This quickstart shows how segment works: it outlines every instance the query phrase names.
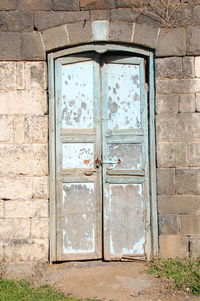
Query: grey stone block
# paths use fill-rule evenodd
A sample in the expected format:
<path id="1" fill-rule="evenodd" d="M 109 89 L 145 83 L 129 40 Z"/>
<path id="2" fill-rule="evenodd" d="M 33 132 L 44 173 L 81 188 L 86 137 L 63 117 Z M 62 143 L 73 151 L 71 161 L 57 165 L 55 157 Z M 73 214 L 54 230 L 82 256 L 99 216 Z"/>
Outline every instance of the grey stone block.
<path id="1" fill-rule="evenodd" d="M 200 91 L 200 79 L 198 78 L 194 78 L 196 79 L 183 79 L 165 80 L 157 80 L 157 93 L 162 94 L 180 94 L 195 93 L 199 93 Z"/>
<path id="2" fill-rule="evenodd" d="M 66 25 L 62 25 L 57 27 L 48 29 L 42 32 L 43 41 L 44 41 L 45 48 L 47 51 L 53 49 L 60 48 L 58 47 L 63 47 L 69 45 L 69 38 Z"/>
<path id="3" fill-rule="evenodd" d="M 133 30 L 133 26 L 131 23 L 127 23 L 123 22 L 123 23 L 118 22 L 114 22 L 109 24 L 109 31 L 108 38 L 110 41 L 127 42 L 131 42 L 132 34 Z"/>
<path id="4" fill-rule="evenodd" d="M 177 8 L 174 13 L 174 25 L 183 26 L 193 25 L 194 23 L 194 5 L 189 5 L 185 4 L 187 5 L 181 5 L 178 7 L 177 5 Z"/>
<path id="5" fill-rule="evenodd" d="M 200 143 L 196 142 L 197 143 L 193 143 L 189 144 L 187 148 L 188 148 L 188 165 L 191 167 L 200 167 Z"/>
<path id="6" fill-rule="evenodd" d="M 180 94 L 179 107 L 179 112 L 195 112 L 195 94 L 182 94 L 181 96 Z"/>
<path id="7" fill-rule="evenodd" d="M 157 27 L 151 25 L 141 24 L 135 24 L 134 32 L 133 41 L 135 44 L 147 47 L 152 48 L 154 49 L 156 46 L 159 30 Z"/>
<path id="8" fill-rule="evenodd" d="M 200 174 L 200 169 L 194 168 L 196 169 L 188 168 L 189 169 L 183 168 L 185 169 L 176 169 L 175 178 L 176 185 L 175 183 L 175 185 L 177 194 L 188 194 L 186 195 L 200 194 L 200 180 L 199 182 Z"/>
<path id="9" fill-rule="evenodd" d="M 21 59 L 24 60 L 44 60 L 46 59 L 46 55 L 44 47 L 42 40 L 41 34 L 37 32 L 32 32 L 34 33 L 23 33 L 22 35 L 21 54 Z"/>
<path id="10" fill-rule="evenodd" d="M 184 113 L 180 114 L 165 114 L 157 115 L 157 140 L 160 141 L 171 141 L 184 142 L 191 141 L 196 139 L 200 139 L 200 114 L 198 113 Z"/>
<path id="11" fill-rule="evenodd" d="M 191 237 L 190 238 L 190 256 L 193 258 L 199 258 L 200 256 L 200 237 L 198 236 L 195 237 L 195 236 Z"/>
<path id="12" fill-rule="evenodd" d="M 100 0 L 102 1 L 96 0 L 80 0 L 80 5 L 81 9 L 110 9 L 115 7 L 115 0 Z"/>
<path id="13" fill-rule="evenodd" d="M 35 12 L 34 15 L 34 24 L 37 29 L 42 30 L 56 26 L 62 25 L 68 23 L 78 22 L 81 21 L 90 20 L 90 15 L 88 11 L 83 12 L 79 11 L 81 12 Z"/>
<path id="14" fill-rule="evenodd" d="M 186 78 L 194 78 L 195 76 L 195 70 L 194 57 L 183 57 L 183 77 Z"/>
<path id="15" fill-rule="evenodd" d="M 87 42 L 90 42 L 92 39 L 92 31 L 91 22 L 76 22 L 78 23 L 69 24 L 68 23 L 67 28 L 69 36 L 70 44 L 75 45 L 75 44 L 79 44 Z"/>
<path id="16" fill-rule="evenodd" d="M 171 169 L 165 168 L 163 169 L 157 169 L 157 189 L 158 195 L 171 195 L 175 194 L 175 169 L 169 168 Z"/>
<path id="17" fill-rule="evenodd" d="M 17 6 L 17 0 L 0 0 L 0 10 L 16 10 Z"/>
<path id="18" fill-rule="evenodd" d="M 36 0 L 32 1 L 28 0 L 18 0 L 17 8 L 20 10 L 30 11 L 41 10 L 51 10 L 52 8 L 52 0 Z"/>
<path id="19" fill-rule="evenodd" d="M 163 27 L 163 24 L 160 18 L 155 15 L 155 16 L 150 13 L 155 13 L 155 11 L 151 9 L 148 9 L 148 11 L 145 11 L 141 9 L 141 11 L 137 18 L 137 23 L 143 23 L 152 25 L 156 26 Z"/>
<path id="20" fill-rule="evenodd" d="M 200 26 L 192 26 L 187 29 L 187 54 L 190 55 L 200 55 L 200 38 L 199 40 L 200 32 Z"/>
<path id="21" fill-rule="evenodd" d="M 158 167 L 187 167 L 186 146 L 186 144 L 184 143 L 159 143 L 157 147 L 157 161 Z"/>
<path id="22" fill-rule="evenodd" d="M 180 223 L 177 215 L 160 215 L 159 218 L 159 233 L 160 235 L 171 234 L 179 234 L 180 232 Z"/>
<path id="23" fill-rule="evenodd" d="M 156 56 L 158 57 L 171 56 L 182 56 L 186 54 L 186 29 L 184 28 L 172 28 L 170 29 L 161 29 L 160 32 L 156 49 Z"/>
<path id="24" fill-rule="evenodd" d="M 194 196 L 174 195 L 166 196 L 159 196 L 158 199 L 158 210 L 159 214 L 166 214 L 191 215 L 199 215 L 200 211 L 200 196 Z"/>
<path id="25" fill-rule="evenodd" d="M 13 12 L 0 12 L 0 31 L 12 31 L 16 32 L 31 31 L 33 30 L 33 14 L 30 12 L 15 12 L 11 11 Z"/>
<path id="26" fill-rule="evenodd" d="M 53 0 L 53 9 L 56 10 L 73 10 L 71 11 L 75 10 L 79 10 L 79 0 Z"/>
<path id="27" fill-rule="evenodd" d="M 143 6 L 143 1 L 139 0 L 116 0 L 116 6 L 117 8 L 124 7 L 134 7 L 138 8 Z"/>
<path id="28" fill-rule="evenodd" d="M 21 58 L 21 52 L 20 54 L 21 47 L 22 35 L 19 33 L 12 33 L 0 32 L 0 42 L 1 40 L 0 47 L 0 60 L 20 60 Z"/>
<path id="29" fill-rule="evenodd" d="M 172 57 L 168 58 L 164 58 L 156 59 L 156 77 L 159 78 L 182 78 L 183 74 L 182 65 L 182 58 L 180 57 Z"/>
<path id="30" fill-rule="evenodd" d="M 91 19 L 92 21 L 99 20 L 110 20 L 110 10 L 91 10 L 90 15 L 91 13 Z"/>
<path id="31" fill-rule="evenodd" d="M 178 113 L 179 95 L 162 95 L 158 94 L 156 98 L 156 110 L 157 114 L 170 113 Z"/>
<path id="32" fill-rule="evenodd" d="M 198 112 L 200 112 L 200 93 L 197 93 L 196 95 L 196 99 L 195 104 L 196 102 L 195 106 L 195 110 Z"/>
<path id="33" fill-rule="evenodd" d="M 123 21 L 134 22 L 139 14 L 140 12 L 138 10 L 134 9 L 129 9 L 123 8 L 125 9 L 112 9 L 111 12 L 111 20 L 116 21 Z"/>

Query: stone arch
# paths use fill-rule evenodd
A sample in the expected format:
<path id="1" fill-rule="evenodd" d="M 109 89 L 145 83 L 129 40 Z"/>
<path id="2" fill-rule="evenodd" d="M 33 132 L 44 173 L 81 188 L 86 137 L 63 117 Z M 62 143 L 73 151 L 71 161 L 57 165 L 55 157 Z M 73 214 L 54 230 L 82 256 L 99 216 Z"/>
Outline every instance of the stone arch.
<path id="1" fill-rule="evenodd" d="M 95 42 L 103 42 L 126 43 L 130 45 L 136 45 L 154 50 L 157 56 L 182 56 L 186 54 L 186 28 L 175 28 L 167 29 L 145 24 L 140 24 L 128 22 L 111 22 L 104 20 L 99 21 L 90 21 L 84 22 L 84 21 L 73 23 L 68 23 L 63 25 L 50 28 L 40 32 L 43 40 L 44 47 L 46 52 L 54 51 L 60 49 L 83 44 Z"/>

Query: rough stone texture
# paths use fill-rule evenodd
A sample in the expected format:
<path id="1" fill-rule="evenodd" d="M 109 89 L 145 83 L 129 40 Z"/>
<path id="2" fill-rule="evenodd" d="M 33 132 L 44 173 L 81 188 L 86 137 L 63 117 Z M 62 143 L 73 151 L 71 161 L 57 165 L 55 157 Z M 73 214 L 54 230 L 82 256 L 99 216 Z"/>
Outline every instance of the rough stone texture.
<path id="1" fill-rule="evenodd" d="M 100 0 L 102 1 L 96 0 L 80 0 L 80 7 L 83 9 L 107 9 L 114 8 L 115 6 L 115 0 Z"/>
<path id="2" fill-rule="evenodd" d="M 183 142 L 190 141 L 196 139 L 200 139 L 200 128 L 199 113 L 185 113 L 173 115 L 174 114 L 166 114 L 168 113 L 164 114 L 157 115 L 157 140 L 160 141 L 169 141 Z"/>
<path id="3" fill-rule="evenodd" d="M 187 149 L 185 144 L 183 143 L 161 143 L 163 144 L 158 144 L 157 153 L 157 164 L 159 168 L 168 167 L 182 167 L 187 166 L 187 156 L 186 158 L 187 153 Z"/>
<path id="4" fill-rule="evenodd" d="M 179 112 L 195 112 L 195 103 L 196 99 L 194 94 L 182 94 L 181 96 L 180 94 L 179 107 Z"/>
<path id="5" fill-rule="evenodd" d="M 158 195 L 171 195 L 175 194 L 175 169 L 169 169 L 166 168 L 162 169 L 157 169 L 157 191 Z"/>
<path id="6" fill-rule="evenodd" d="M 109 32 L 108 39 L 111 41 L 126 42 L 124 41 L 131 42 L 133 29 L 133 25 L 131 23 L 127 23 L 123 22 L 124 23 L 116 22 L 112 22 L 114 23 L 110 23 L 109 28 Z"/>
<path id="7" fill-rule="evenodd" d="M 0 263 L 4 262 L 3 261 L 3 243 L 4 242 L 0 241 Z"/>
<path id="8" fill-rule="evenodd" d="M 0 219 L 0 235 L 1 239 L 25 239 L 29 237 L 30 237 L 30 219 Z"/>
<path id="9" fill-rule="evenodd" d="M 195 108 L 197 112 L 200 112 L 200 93 L 196 93 L 196 99 L 195 104 Z"/>
<path id="10" fill-rule="evenodd" d="M 91 10 L 90 15 L 91 13 L 91 21 L 98 20 L 110 20 L 110 10 Z"/>
<path id="11" fill-rule="evenodd" d="M 183 57 L 183 77 L 186 78 L 193 78 L 195 77 L 195 73 L 194 68 L 195 68 L 194 63 L 194 57 Z"/>
<path id="12" fill-rule="evenodd" d="M 189 254 L 188 249 L 188 237 L 176 236 L 170 235 L 172 236 L 160 236 L 159 240 L 160 250 L 160 255 L 167 258 L 184 257 L 188 257 Z"/>
<path id="13" fill-rule="evenodd" d="M 18 0 L 17 8 L 20 10 L 28 11 L 43 10 L 51 10 L 52 8 L 52 0 L 33 0 Z"/>
<path id="14" fill-rule="evenodd" d="M 48 171 L 48 154 L 46 145 L 26 145 L 22 144 L 16 145 L 9 144 L 9 145 L 4 144 L 0 146 L 0 176 L 26 175 L 30 175 L 37 176 L 47 175 Z"/>
<path id="15" fill-rule="evenodd" d="M 199 57 L 195 57 L 195 75 L 196 77 L 200 77 L 200 57 L 198 56 Z"/>
<path id="16" fill-rule="evenodd" d="M 194 79 L 183 79 L 165 80 L 157 80 L 157 93 L 164 94 L 176 94 L 199 93 L 200 91 L 200 79 L 198 78 Z"/>
<path id="17" fill-rule="evenodd" d="M 6 263 L 10 263 L 12 262 L 16 263 L 31 262 L 35 262 L 39 261 L 44 262 L 44 263 L 48 261 L 48 240 L 46 239 L 15 239 L 11 240 L 6 240 L 4 243 L 4 259 Z"/>
<path id="18" fill-rule="evenodd" d="M 31 221 L 31 237 L 34 238 L 38 238 L 43 239 L 48 238 L 48 226 L 49 226 L 48 222 L 48 218 L 32 218 Z"/>
<path id="19" fill-rule="evenodd" d="M 21 34 L 19 33 L 14 33 L 0 32 L 0 42 L 1 40 L 0 47 L 0 60 L 20 60 L 21 58 L 21 45 L 22 41 Z"/>
<path id="20" fill-rule="evenodd" d="M 194 234 L 198 235 L 200 232 L 200 216 L 196 216 L 185 215 L 181 216 L 181 233 L 184 235 L 189 235 Z"/>
<path id="21" fill-rule="evenodd" d="M 198 196 L 194 196 L 174 195 L 166 196 L 158 196 L 158 210 L 159 214 L 170 214 L 185 215 L 189 214 L 190 215 L 196 215 L 200 214 L 200 197 Z"/>
<path id="22" fill-rule="evenodd" d="M 33 14 L 30 12 L 0 12 L 0 31 L 20 32 L 22 31 L 26 32 L 27 31 L 32 31 L 33 29 Z"/>
<path id="23" fill-rule="evenodd" d="M 182 56 L 186 54 L 186 30 L 183 28 L 172 28 L 168 30 L 166 29 L 161 29 L 160 32 L 156 49 L 156 54 L 158 57 L 169 56 Z"/>
<path id="24" fill-rule="evenodd" d="M 0 10 L 15 10 L 17 7 L 17 0 L 0 0 Z"/>
<path id="25" fill-rule="evenodd" d="M 116 3 L 116 7 L 134 7 L 138 8 L 142 6 L 143 4 L 141 0 L 117 0 Z"/>
<path id="26" fill-rule="evenodd" d="M 41 36 L 41 34 L 36 32 L 32 32 L 34 33 L 23 33 L 22 37 L 21 54 L 21 59 L 24 60 L 31 60 L 35 61 L 40 60 L 44 60 L 46 59 L 46 55 L 43 43 Z M 34 52 L 33 50 L 34 48 Z"/>
<path id="27" fill-rule="evenodd" d="M 91 41 L 92 37 L 92 32 L 91 23 L 89 22 L 77 22 L 79 23 L 69 24 L 67 26 L 68 33 L 69 35 L 69 39 L 71 44 L 78 44 L 86 42 Z M 75 33 L 77 34 L 74 34 Z"/>
<path id="28" fill-rule="evenodd" d="M 179 96 L 177 95 L 157 95 L 156 101 L 157 100 L 156 110 L 157 114 L 168 113 L 178 113 L 179 100 Z"/>
<path id="29" fill-rule="evenodd" d="M 158 34 L 159 32 L 158 28 L 150 25 L 142 24 L 135 24 L 133 40 L 134 43 L 140 45 L 150 48 L 155 48 L 157 43 Z"/>
<path id="30" fill-rule="evenodd" d="M 79 0 L 53 0 L 53 9 L 56 10 L 69 10 L 67 11 L 75 10 L 79 10 Z"/>
<path id="31" fill-rule="evenodd" d="M 200 26 L 192 26 L 187 29 L 187 55 L 199 55 L 200 53 L 200 42 L 199 38 L 200 32 Z"/>
<path id="32" fill-rule="evenodd" d="M 47 124 L 48 120 L 47 121 L 47 116 L 32 116 L 30 117 L 26 117 L 25 120 L 25 142 L 28 143 L 34 142 L 39 143 L 47 143 L 48 133 L 48 128 Z"/>
<path id="33" fill-rule="evenodd" d="M 68 12 L 39 12 L 39 11 L 34 13 L 34 25 L 38 30 L 42 30 L 56 26 L 62 25 L 68 23 L 72 23 L 81 21 L 85 21 L 90 20 L 90 15 L 88 11 Z"/>
<path id="34" fill-rule="evenodd" d="M 50 50 L 69 45 L 69 37 L 66 25 L 62 25 L 57 27 L 45 30 L 42 34 L 44 43 L 45 44 L 45 48 L 47 51 Z"/>
<path id="35" fill-rule="evenodd" d="M 24 122 L 25 118 L 24 116 L 16 115 L 13 119 L 13 142 L 18 144 L 19 143 L 23 143 L 24 141 L 25 130 L 24 129 Z"/>
<path id="36" fill-rule="evenodd" d="M 199 257 L 200 247 L 200 236 L 197 237 L 193 236 L 195 237 L 190 237 L 190 253 L 191 257 L 195 258 L 196 256 L 196 258 Z"/>
<path id="37" fill-rule="evenodd" d="M 125 9 L 115 9 L 111 10 L 111 20 L 114 21 L 122 21 L 135 22 L 135 21 L 138 16 L 140 12 L 138 10 L 123 8 Z"/>
<path id="38" fill-rule="evenodd" d="M 4 218 L 23 218 L 42 217 L 48 217 L 48 200 L 25 200 L 23 201 L 19 200 L 15 200 L 13 201 L 6 201 L 4 205 Z"/>
<path id="39" fill-rule="evenodd" d="M 5 116 L 1 116 L 0 114 L 0 142 L 12 142 L 13 138 L 13 121 L 12 117 Z"/>
<path id="40" fill-rule="evenodd" d="M 179 234 L 180 230 L 180 224 L 179 219 L 177 215 L 160 215 L 159 218 L 159 233 L 160 235 L 173 234 Z"/>
<path id="41" fill-rule="evenodd" d="M 196 167 L 200 166 L 200 143 L 196 142 L 198 143 L 192 143 L 187 146 L 188 154 L 188 165 L 192 167 Z"/>
<path id="42" fill-rule="evenodd" d="M 0 91 L 0 100 L 1 104 L 0 109 L 0 114 L 29 114 L 27 115 L 39 114 L 44 115 L 47 111 L 47 98 L 46 91 L 38 90 L 17 90 L 13 91 Z M 18 104 L 16 107 L 16 100 Z"/>
<path id="43" fill-rule="evenodd" d="M 176 181 L 175 187 L 176 185 L 176 190 L 177 194 L 186 194 L 190 195 L 195 194 L 200 194 L 200 183 L 199 179 L 200 175 L 200 169 L 195 169 L 190 168 L 186 169 L 176 169 L 175 178 L 175 183 Z"/>
<path id="44" fill-rule="evenodd" d="M 31 280 L 33 275 L 33 269 L 31 265 L 32 264 L 26 263 L 19 263 L 17 264 L 7 264 L 5 268 L 4 275 L 5 278 L 7 279 L 20 280 L 22 279 L 27 280 Z"/>
<path id="45" fill-rule="evenodd" d="M 183 74 L 182 65 L 182 58 L 178 57 L 171 57 L 173 58 L 168 58 L 156 59 L 156 77 L 159 78 L 182 78 Z"/>
<path id="46" fill-rule="evenodd" d="M 0 200 L 0 218 L 3 218 L 4 216 L 4 201 Z"/>

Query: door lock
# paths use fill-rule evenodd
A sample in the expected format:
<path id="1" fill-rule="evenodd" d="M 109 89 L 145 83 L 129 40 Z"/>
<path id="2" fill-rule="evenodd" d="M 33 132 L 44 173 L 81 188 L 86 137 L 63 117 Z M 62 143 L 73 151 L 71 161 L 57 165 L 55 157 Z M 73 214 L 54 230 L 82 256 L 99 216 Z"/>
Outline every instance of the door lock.
<path id="1" fill-rule="evenodd" d="M 99 168 L 101 166 L 99 165 L 108 164 L 120 164 L 121 163 L 121 159 L 111 160 L 105 161 L 99 160 L 98 157 L 95 161 L 96 168 Z"/>

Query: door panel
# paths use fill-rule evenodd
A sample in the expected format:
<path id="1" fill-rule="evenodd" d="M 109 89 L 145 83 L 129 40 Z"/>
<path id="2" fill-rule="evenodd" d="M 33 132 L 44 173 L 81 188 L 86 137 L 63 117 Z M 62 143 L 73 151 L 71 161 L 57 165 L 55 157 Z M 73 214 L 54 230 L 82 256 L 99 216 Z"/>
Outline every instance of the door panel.
<path id="1" fill-rule="evenodd" d="M 145 90 L 144 73 L 144 60 L 139 58 L 123 58 L 105 57 L 105 62 L 103 68 L 103 155 L 103 182 L 104 204 L 104 257 L 108 260 L 120 259 L 132 256 L 145 258 L 146 229 L 145 212 L 145 207 L 149 197 L 148 170 L 148 134 L 147 111 L 147 99 Z"/>
<path id="2" fill-rule="evenodd" d="M 100 91 L 99 64 L 95 63 L 95 55 L 84 56 L 82 57 L 75 56 L 56 60 L 56 123 L 56 151 L 57 155 L 56 159 L 57 205 L 57 256 L 58 260 L 88 259 L 102 258 L 102 206 L 101 202 L 102 198 L 101 185 L 101 166 L 98 170 L 94 168 L 94 159 L 101 156 L 101 149 L 100 142 L 101 138 L 100 115 Z"/>

